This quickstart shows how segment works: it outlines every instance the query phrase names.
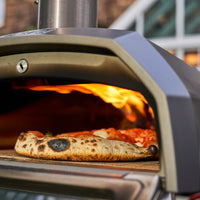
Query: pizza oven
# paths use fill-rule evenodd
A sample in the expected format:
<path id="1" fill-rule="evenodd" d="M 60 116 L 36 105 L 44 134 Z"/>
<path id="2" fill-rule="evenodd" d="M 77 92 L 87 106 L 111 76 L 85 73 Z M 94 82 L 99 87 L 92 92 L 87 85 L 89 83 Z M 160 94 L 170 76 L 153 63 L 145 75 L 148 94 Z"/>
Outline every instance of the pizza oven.
<path id="1" fill-rule="evenodd" d="M 60 1 L 40 0 L 39 5 L 38 30 L 29 31 L 0 36 L 0 87 L 1 91 L 0 108 L 0 195 L 4 196 L 12 194 L 20 198 L 24 195 L 36 200 L 41 195 L 49 195 L 53 198 L 84 199 L 172 199 L 176 196 L 192 195 L 200 190 L 199 122 L 200 118 L 200 78 L 200 73 L 163 49 L 149 41 L 135 32 L 97 28 L 95 15 L 97 2 L 93 1 L 85 1 L 85 8 L 82 1 Z M 144 160 L 136 162 L 77 162 L 34 159 L 17 155 L 13 148 L 17 138 L 22 131 L 37 130 L 44 132 L 58 133 L 107 128 L 125 129 L 135 127 L 155 129 L 158 137 L 159 153 L 159 160 Z M 90 18 L 84 19 L 80 12 L 89 13 Z M 63 16 L 53 12 L 60 9 L 60 13 L 70 13 Z M 130 92 L 135 94 L 134 99 L 128 98 Z M 116 93 L 120 90 L 123 90 L 123 95 Z M 76 12 L 76 17 L 71 16 Z M 69 12 L 61 11 L 64 9 Z M 52 16 L 54 20 L 50 20 Z"/>

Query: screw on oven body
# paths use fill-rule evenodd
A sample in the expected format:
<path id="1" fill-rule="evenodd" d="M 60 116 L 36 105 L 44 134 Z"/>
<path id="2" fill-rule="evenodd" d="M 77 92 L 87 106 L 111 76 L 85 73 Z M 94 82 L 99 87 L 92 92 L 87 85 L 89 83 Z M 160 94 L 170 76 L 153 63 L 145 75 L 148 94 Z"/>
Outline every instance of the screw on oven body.
<path id="1" fill-rule="evenodd" d="M 24 59 L 23 59 L 18 62 L 16 67 L 18 72 L 21 73 L 23 73 L 27 71 L 28 67 L 28 62 Z"/>

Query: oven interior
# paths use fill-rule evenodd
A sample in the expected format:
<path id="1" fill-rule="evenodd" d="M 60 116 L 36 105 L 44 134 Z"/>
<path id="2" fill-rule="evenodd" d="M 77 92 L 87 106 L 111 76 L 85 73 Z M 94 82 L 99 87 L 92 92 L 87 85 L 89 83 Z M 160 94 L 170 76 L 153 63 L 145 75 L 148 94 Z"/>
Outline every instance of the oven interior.
<path id="1" fill-rule="evenodd" d="M 6 198 L 10 195 L 14 194 L 16 198 L 21 198 L 25 196 L 33 199 L 39 197 L 60 199 L 64 198 L 73 199 L 120 199 L 125 196 L 128 199 L 136 198 L 136 196 L 152 196 L 155 189 L 158 185 L 157 173 L 160 171 L 160 164 L 159 160 L 153 160 L 134 162 L 82 162 L 43 160 L 30 158 L 18 155 L 13 151 L 15 142 L 20 132 L 31 130 L 37 130 L 47 134 L 55 135 L 60 133 L 107 128 L 124 129 L 139 127 L 155 129 L 155 122 L 153 112 L 149 104 L 141 93 L 137 92 L 134 101 L 138 101 L 139 105 L 142 106 L 142 110 L 131 103 L 132 112 L 126 117 L 125 107 L 117 108 L 110 103 L 106 102 L 98 96 L 87 92 L 84 86 L 103 87 L 103 94 L 107 88 L 120 88 L 100 83 L 89 83 L 85 81 L 49 78 L 19 78 L 17 79 L 1 80 L 1 86 L 3 97 L 1 100 L 1 110 L 0 119 L 2 123 L 0 131 L 0 150 L 1 172 L 12 175 L 1 178 L 2 184 L 0 186 L 0 194 Z M 135 173 L 131 174 L 135 170 L 141 172 L 139 180 Z M 51 174 L 56 174 L 56 183 L 52 180 Z M 121 96 L 116 99 L 118 104 L 122 104 L 119 101 Z M 18 177 L 22 175 L 26 178 L 24 180 Z M 68 90 L 72 88 L 74 88 L 69 94 Z M 80 92 L 79 86 L 84 92 Z M 108 98 L 113 98 L 110 94 Z M 31 176 L 31 180 L 26 179 Z M 42 182 L 40 175 L 42 173 Z M 66 177 L 67 180 L 61 180 Z M 87 178 L 87 184 L 84 183 Z M 145 182 L 145 191 L 143 185 Z M 21 175 L 20 171 L 24 171 Z M 78 184 L 83 181 L 83 184 Z"/>
<path id="2" fill-rule="evenodd" d="M 73 132 L 106 128 L 124 129 L 123 130 L 132 128 L 155 129 L 154 112 L 144 97 L 141 93 L 128 90 L 108 85 L 96 83 L 74 84 L 74 81 L 43 79 L 29 79 L 27 80 L 21 80 L 3 81 L 1 85 L 1 90 L 3 94 L 1 101 L 1 109 L 0 119 L 2 123 L 1 130 L 0 128 L 1 141 L 0 148 L 6 148 L 13 147 L 20 132 L 26 132 L 30 130 L 37 130 L 43 133 L 48 133 L 54 136 L 61 133 Z"/>

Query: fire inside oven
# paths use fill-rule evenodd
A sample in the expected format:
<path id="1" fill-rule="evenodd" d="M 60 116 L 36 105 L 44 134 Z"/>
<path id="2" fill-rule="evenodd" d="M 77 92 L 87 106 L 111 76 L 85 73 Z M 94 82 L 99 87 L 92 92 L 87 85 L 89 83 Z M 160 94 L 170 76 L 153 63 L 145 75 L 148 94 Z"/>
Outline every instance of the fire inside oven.
<path id="1" fill-rule="evenodd" d="M 56 135 L 62 133 L 75 132 L 80 131 L 111 128 L 124 130 L 132 128 L 155 129 L 154 113 L 153 110 L 146 99 L 140 92 L 127 89 L 116 86 L 99 83 L 75 83 L 71 81 L 44 78 L 42 79 L 34 79 L 14 80 L 5 82 L 1 88 L 4 94 L 1 98 L 1 111 L 0 116 L 1 126 L 0 133 L 1 139 L 0 148 L 13 148 L 17 138 L 21 132 L 26 132 L 30 130 L 36 130 L 46 134 Z"/>

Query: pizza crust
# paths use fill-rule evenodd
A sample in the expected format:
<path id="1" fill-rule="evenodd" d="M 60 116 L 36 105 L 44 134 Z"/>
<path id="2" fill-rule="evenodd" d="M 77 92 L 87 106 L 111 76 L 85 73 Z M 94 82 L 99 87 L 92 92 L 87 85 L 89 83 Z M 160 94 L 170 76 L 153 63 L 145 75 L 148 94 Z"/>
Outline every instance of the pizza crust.
<path id="1" fill-rule="evenodd" d="M 77 137 L 69 137 L 65 136 L 57 137 L 49 137 L 45 136 L 40 138 L 33 133 L 29 132 L 27 133 L 21 133 L 17 140 L 15 147 L 16 152 L 22 155 L 31 157 L 35 158 L 50 159 L 60 160 L 81 161 L 133 161 L 141 159 L 149 158 L 154 157 L 147 148 L 141 148 L 133 144 L 126 142 L 115 140 L 110 140 L 102 138 L 97 136 L 91 135 L 80 135 Z"/>

